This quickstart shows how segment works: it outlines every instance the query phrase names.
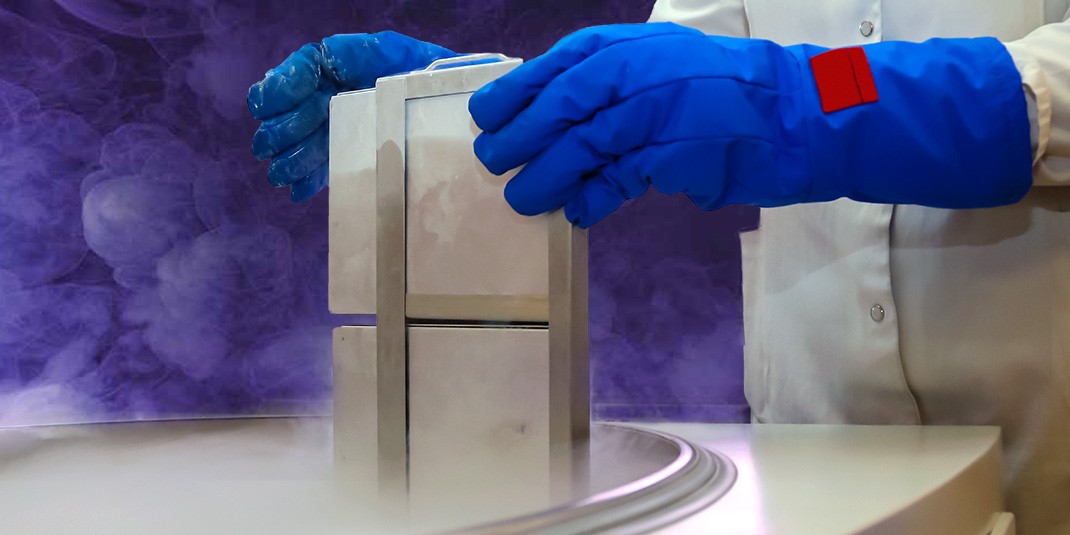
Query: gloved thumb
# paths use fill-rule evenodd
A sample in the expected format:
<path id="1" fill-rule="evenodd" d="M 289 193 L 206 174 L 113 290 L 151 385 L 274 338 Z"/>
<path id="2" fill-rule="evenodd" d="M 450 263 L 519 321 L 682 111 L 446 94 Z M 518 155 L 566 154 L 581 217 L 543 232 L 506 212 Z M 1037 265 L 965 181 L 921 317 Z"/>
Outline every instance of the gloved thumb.
<path id="1" fill-rule="evenodd" d="M 372 87 L 378 78 L 420 69 L 441 58 L 459 55 L 443 47 L 422 41 L 391 31 L 386 31 L 372 34 L 349 34 L 337 35 L 324 39 L 322 43 L 323 61 L 326 75 L 344 90 L 362 89 Z"/>

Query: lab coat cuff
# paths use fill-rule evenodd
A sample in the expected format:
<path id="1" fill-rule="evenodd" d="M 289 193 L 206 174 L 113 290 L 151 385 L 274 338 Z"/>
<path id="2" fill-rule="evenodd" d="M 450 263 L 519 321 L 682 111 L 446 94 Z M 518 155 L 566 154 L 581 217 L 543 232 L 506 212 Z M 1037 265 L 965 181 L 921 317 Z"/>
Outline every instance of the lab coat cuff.
<path id="1" fill-rule="evenodd" d="M 1029 107 L 1029 117 L 1031 125 L 1031 140 L 1033 151 L 1033 163 L 1037 164 L 1046 152 L 1051 136 L 1051 121 L 1052 113 L 1050 92 L 1043 71 L 1040 67 L 1039 63 L 1024 44 L 1013 42 L 1004 44 L 1021 76 L 1023 91 Z"/>

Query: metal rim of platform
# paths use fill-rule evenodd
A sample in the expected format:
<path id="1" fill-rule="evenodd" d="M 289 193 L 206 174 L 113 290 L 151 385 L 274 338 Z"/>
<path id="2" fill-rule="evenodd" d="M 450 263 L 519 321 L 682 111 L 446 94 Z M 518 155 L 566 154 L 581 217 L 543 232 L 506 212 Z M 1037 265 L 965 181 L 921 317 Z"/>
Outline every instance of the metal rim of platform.
<path id="1" fill-rule="evenodd" d="M 460 530 L 454 533 L 468 535 L 513 534 L 648 533 L 675 523 L 709 506 L 725 494 L 735 482 L 737 472 L 735 466 L 727 457 L 674 435 L 612 424 L 598 424 L 628 432 L 648 435 L 671 444 L 679 453 L 676 459 L 660 470 L 634 481 L 580 500 L 535 513 Z"/>

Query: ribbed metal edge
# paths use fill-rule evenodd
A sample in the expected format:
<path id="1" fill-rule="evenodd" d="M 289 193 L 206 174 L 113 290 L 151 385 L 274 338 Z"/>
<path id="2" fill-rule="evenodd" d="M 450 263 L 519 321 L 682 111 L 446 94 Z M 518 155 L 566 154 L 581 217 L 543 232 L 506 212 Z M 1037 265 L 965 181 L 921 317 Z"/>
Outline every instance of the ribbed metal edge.
<path id="1" fill-rule="evenodd" d="M 651 435 L 670 442 L 680 451 L 677 458 L 660 470 L 632 482 L 578 501 L 528 515 L 460 530 L 451 533 L 469 535 L 512 534 L 574 534 L 597 533 L 631 534 L 647 533 L 673 524 L 709 506 L 725 494 L 735 482 L 737 472 L 735 466 L 728 458 L 678 437 L 664 433 L 621 426 L 611 425 L 621 431 Z"/>

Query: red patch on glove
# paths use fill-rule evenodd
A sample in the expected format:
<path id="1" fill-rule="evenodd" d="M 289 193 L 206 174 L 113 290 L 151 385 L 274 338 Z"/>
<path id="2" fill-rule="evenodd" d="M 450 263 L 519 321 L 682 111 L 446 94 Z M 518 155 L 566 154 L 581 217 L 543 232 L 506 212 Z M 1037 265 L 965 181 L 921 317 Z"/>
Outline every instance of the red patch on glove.
<path id="1" fill-rule="evenodd" d="M 827 51 L 812 57 L 810 63 L 819 93 L 823 111 L 829 113 L 865 103 L 877 102 L 878 96 L 872 73 L 864 50 L 860 46 Z"/>

